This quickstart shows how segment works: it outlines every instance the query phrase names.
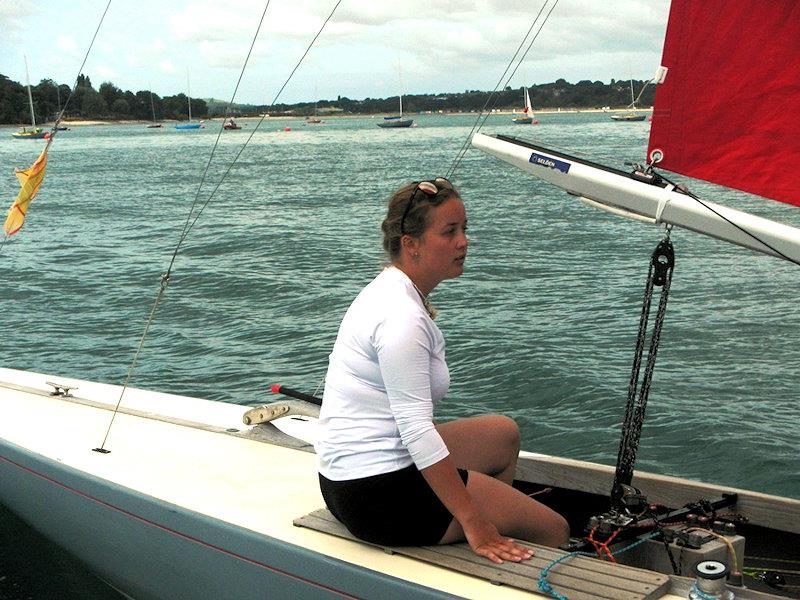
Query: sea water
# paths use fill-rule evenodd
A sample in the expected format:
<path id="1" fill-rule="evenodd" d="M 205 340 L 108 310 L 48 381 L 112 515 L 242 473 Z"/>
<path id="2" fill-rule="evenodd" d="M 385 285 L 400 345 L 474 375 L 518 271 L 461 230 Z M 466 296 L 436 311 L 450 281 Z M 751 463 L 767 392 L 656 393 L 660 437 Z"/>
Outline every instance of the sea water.
<path id="1" fill-rule="evenodd" d="M 250 122 L 240 131 L 224 132 L 209 165 L 220 122 L 201 130 L 147 129 L 142 125 L 85 126 L 59 133 L 51 149 L 46 179 L 22 231 L 0 249 L 0 366 L 118 384 L 123 383 L 165 273 L 183 232 L 188 229 L 133 376 L 132 386 L 243 404 L 269 402 L 269 384 L 279 383 L 312 393 L 320 388 L 339 322 L 352 298 L 382 267 L 380 224 L 390 192 L 407 181 L 438 177 L 449 171 L 475 121 L 475 116 L 418 115 L 413 129 L 380 129 L 372 118 L 331 119 L 320 125 L 305 125 L 299 120 Z M 462 194 L 468 211 L 470 246 L 463 277 L 443 283 L 431 294 L 446 341 L 452 384 L 436 415 L 442 420 L 495 411 L 514 417 L 522 429 L 523 449 L 614 465 L 616 458 L 648 266 L 662 230 L 586 207 L 570 195 L 475 150 L 468 151 L 451 178 Z M 800 499 L 800 314 L 797 308 L 797 266 L 687 231 L 674 230 L 676 264 L 636 468 Z M 0 510 L 0 598 L 114 597 L 45 541 L 25 542 L 29 530 Z M 482 131 L 514 135 L 619 168 L 644 157 L 649 123 L 615 123 L 602 113 L 541 114 L 539 126 L 514 126 L 508 116 L 491 116 Z M 798 209 L 692 180 L 690 189 L 704 198 L 800 227 Z M 12 140 L 9 128 L 0 129 L 0 196 L 9 206 L 19 189 L 12 168 L 31 165 L 43 142 Z"/>

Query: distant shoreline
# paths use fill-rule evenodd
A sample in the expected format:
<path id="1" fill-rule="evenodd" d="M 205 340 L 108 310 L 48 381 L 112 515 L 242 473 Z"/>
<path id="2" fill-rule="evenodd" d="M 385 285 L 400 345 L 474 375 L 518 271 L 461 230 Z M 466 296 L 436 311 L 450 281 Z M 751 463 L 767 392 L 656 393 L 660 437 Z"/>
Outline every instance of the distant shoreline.
<path id="1" fill-rule="evenodd" d="M 151 121 L 128 119 L 113 120 L 87 119 L 63 119 L 60 124 L 68 126 L 113 125 L 144 125 L 152 123 Z M 630 109 L 624 108 L 602 109 L 592 108 L 574 109 L 546 109 L 533 111 L 533 115 L 588 113 L 607 113 L 630 112 Z M 316 117 L 325 120 L 381 118 L 387 115 L 382 113 L 368 114 L 354 114 L 334 114 L 328 115 L 320 114 Z M 473 116 L 479 114 L 474 112 L 463 112 L 425 113 L 407 113 L 410 118 L 433 116 Z M 298 120 L 305 121 L 306 115 L 278 115 L 264 117 L 264 120 L 275 121 Z M 236 121 L 240 121 L 244 123 L 248 123 L 261 120 L 260 116 L 240 116 L 232 118 Z M 503 111 L 494 111 L 492 115 L 513 116 L 521 116 L 523 112 Z M 186 121 L 170 120 L 164 120 L 159 122 L 164 125 L 173 125 L 187 122 Z M 205 122 L 214 122 L 223 121 L 222 117 L 216 116 L 201 120 Z M 639 108 L 634 112 L 651 112 L 652 108 Z M 15 126 L 10 123 L 5 126 Z"/>

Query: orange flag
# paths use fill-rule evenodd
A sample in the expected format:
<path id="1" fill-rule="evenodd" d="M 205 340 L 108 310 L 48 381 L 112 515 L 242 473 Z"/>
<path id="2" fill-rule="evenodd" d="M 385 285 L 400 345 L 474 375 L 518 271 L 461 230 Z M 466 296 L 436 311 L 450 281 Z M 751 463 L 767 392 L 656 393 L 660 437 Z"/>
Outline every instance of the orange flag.
<path id="1" fill-rule="evenodd" d="M 23 225 L 28 206 L 36 195 L 43 182 L 47 161 L 48 144 L 34 163 L 26 170 L 15 169 L 15 173 L 20 183 L 21 189 L 10 209 L 4 225 L 4 231 L 9 236 L 18 232 Z"/>

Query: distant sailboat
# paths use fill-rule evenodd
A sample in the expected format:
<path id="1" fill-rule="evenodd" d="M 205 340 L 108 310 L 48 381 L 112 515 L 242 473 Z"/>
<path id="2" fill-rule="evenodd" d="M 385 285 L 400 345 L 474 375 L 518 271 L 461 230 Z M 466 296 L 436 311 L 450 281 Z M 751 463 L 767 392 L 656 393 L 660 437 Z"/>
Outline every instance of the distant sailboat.
<path id="1" fill-rule="evenodd" d="M 36 127 L 35 114 L 30 87 L 27 60 L 24 56 L 25 63 L 27 94 L 28 96 L 31 120 L 32 125 L 30 129 L 23 127 L 22 131 L 12 133 L 12 137 L 16 139 L 45 139 L 51 136 L 49 132 Z"/>
<path id="2" fill-rule="evenodd" d="M 175 125 L 175 128 L 180 130 L 197 129 L 203 128 L 203 122 L 201 121 L 197 123 L 192 123 L 191 100 L 192 100 L 188 74 L 187 75 L 187 86 L 188 108 L 188 123 L 180 123 Z"/>
<path id="3" fill-rule="evenodd" d="M 395 115 L 385 116 L 383 122 L 378 122 L 378 127 L 385 128 L 405 128 L 410 127 L 413 123 L 413 119 L 403 118 L 403 110 L 402 79 L 400 82 L 399 106 L 400 110 L 399 115 Z M 399 72 L 399 65 L 398 70 Z"/>
<path id="4" fill-rule="evenodd" d="M 311 116 L 306 117 L 305 124 L 321 124 L 322 120 L 318 117 L 317 108 L 318 100 L 316 99 L 318 96 L 318 92 L 315 87 L 315 93 L 314 112 L 313 117 Z"/>
<path id="5" fill-rule="evenodd" d="M 152 123 L 147 125 L 147 128 L 161 128 L 162 124 L 156 122 L 154 106 L 153 97 L 152 91 L 150 91 L 150 100 L 152 116 Z"/>
<path id="6" fill-rule="evenodd" d="M 617 115 L 611 115 L 611 120 L 626 122 L 631 122 L 644 121 L 647 115 L 645 114 L 634 112 L 636 109 L 636 103 L 634 96 L 633 82 L 631 78 L 630 82 L 631 100 L 629 107 L 629 112 L 624 113 Z"/>
<path id="7" fill-rule="evenodd" d="M 523 111 L 524 115 L 513 118 L 513 122 L 517 124 L 538 124 L 540 121 L 533 119 L 532 112 L 532 108 L 528 90 L 527 88 L 523 87 L 524 93 L 524 99 L 525 105 Z"/>

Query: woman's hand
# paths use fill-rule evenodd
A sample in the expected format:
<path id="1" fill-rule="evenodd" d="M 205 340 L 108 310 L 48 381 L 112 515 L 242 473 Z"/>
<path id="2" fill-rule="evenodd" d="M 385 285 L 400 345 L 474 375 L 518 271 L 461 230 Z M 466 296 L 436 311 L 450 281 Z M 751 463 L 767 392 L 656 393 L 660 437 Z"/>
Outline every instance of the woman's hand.
<path id="1" fill-rule="evenodd" d="M 502 563 L 506 560 L 516 562 L 530 559 L 534 553 L 532 549 L 520 545 L 510 538 L 505 538 L 501 536 L 495 526 L 486 520 L 481 519 L 471 523 L 461 523 L 467 541 L 472 549 L 476 554 L 487 558 L 498 564 Z"/>

